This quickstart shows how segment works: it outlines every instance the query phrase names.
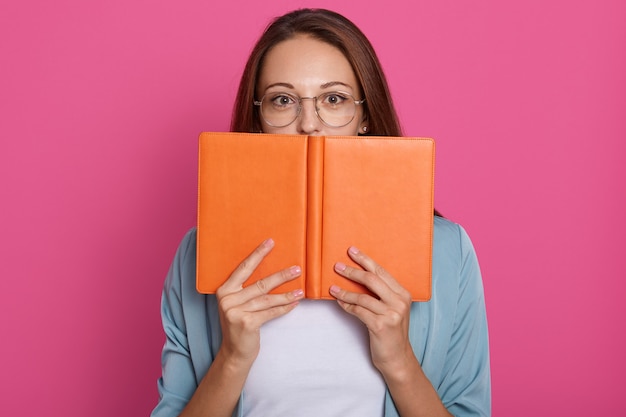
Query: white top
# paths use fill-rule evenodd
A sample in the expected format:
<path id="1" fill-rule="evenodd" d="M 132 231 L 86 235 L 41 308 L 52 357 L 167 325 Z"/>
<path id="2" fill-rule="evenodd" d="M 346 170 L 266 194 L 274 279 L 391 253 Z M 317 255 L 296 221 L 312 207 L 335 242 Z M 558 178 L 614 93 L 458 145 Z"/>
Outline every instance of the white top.
<path id="1" fill-rule="evenodd" d="M 260 352 L 251 369 L 243 390 L 243 406 L 244 416 L 290 416 L 307 417 L 332 416 L 379 417 L 383 416 L 386 387 L 382 376 L 371 363 L 368 334 L 365 325 L 356 318 L 344 312 L 333 300 L 303 300 L 293 311 L 262 326 Z"/>

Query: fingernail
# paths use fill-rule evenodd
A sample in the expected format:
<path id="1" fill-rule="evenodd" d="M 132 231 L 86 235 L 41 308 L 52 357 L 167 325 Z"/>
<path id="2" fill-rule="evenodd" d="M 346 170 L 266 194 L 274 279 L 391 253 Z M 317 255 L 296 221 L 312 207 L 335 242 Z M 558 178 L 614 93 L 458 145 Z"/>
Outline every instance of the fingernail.
<path id="1" fill-rule="evenodd" d="M 298 266 L 292 266 L 289 270 L 292 276 L 297 276 L 301 274 L 301 268 Z"/>
<path id="2" fill-rule="evenodd" d="M 340 292 L 340 287 L 336 285 L 331 285 L 330 289 L 329 290 L 331 294 L 336 294 Z"/>
<path id="3" fill-rule="evenodd" d="M 339 272 L 343 272 L 346 268 L 346 265 L 340 262 L 337 262 L 335 265 L 335 269 Z"/>
<path id="4" fill-rule="evenodd" d="M 304 295 L 304 291 L 302 290 L 303 289 L 293 290 L 292 294 L 294 298 L 302 298 Z"/>
<path id="5" fill-rule="evenodd" d="M 263 242 L 263 246 L 267 248 L 272 248 L 274 246 L 274 242 L 272 238 L 268 238 Z"/>
<path id="6" fill-rule="evenodd" d="M 356 247 L 352 246 L 348 249 L 348 252 L 353 255 L 357 255 L 359 252 L 359 251 Z"/>

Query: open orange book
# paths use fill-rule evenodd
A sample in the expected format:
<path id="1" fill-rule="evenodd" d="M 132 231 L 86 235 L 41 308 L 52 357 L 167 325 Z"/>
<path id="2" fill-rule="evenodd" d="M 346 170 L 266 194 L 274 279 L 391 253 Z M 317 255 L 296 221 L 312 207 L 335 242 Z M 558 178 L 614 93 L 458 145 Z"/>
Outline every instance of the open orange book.
<path id="1" fill-rule="evenodd" d="M 334 284 L 351 291 L 367 293 L 367 289 L 338 275 L 333 269 L 336 262 L 357 266 L 347 255 L 349 246 L 356 246 L 382 266 L 411 293 L 414 301 L 430 300 L 433 229 L 434 141 L 426 138 L 309 136 L 242 133 L 216 133 L 204 132 L 199 137 L 199 184 L 197 242 L 197 288 L 200 293 L 215 293 L 236 267 L 265 239 L 272 238 L 275 242 L 274 248 L 244 285 L 248 285 L 275 272 L 294 265 L 300 265 L 303 272 L 300 277 L 275 289 L 274 293 L 304 288 L 306 298 L 331 299 L 328 288 Z"/>

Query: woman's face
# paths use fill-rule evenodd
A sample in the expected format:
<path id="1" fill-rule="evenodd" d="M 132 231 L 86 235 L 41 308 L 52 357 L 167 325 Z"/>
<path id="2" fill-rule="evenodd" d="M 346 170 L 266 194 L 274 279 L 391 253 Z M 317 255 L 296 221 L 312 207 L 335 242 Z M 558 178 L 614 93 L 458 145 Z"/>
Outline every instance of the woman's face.
<path id="1" fill-rule="evenodd" d="M 300 35 L 282 42 L 273 47 L 267 54 L 260 72 L 256 92 L 258 99 L 265 96 L 264 101 L 273 99 L 276 103 L 287 98 L 276 93 L 285 93 L 299 97 L 317 97 L 325 93 L 338 91 L 351 94 L 355 100 L 361 100 L 359 84 L 349 62 L 339 50 L 328 44 L 304 35 Z M 299 115 L 293 123 L 283 127 L 271 126 L 261 117 L 263 132 L 268 133 L 315 135 L 357 135 L 366 124 L 363 114 L 363 105 L 357 105 L 354 118 L 343 127 L 329 127 L 318 118 L 315 111 L 315 100 L 305 99 L 302 103 L 302 108 Z M 334 101 L 337 97 L 331 96 L 325 101 Z"/>

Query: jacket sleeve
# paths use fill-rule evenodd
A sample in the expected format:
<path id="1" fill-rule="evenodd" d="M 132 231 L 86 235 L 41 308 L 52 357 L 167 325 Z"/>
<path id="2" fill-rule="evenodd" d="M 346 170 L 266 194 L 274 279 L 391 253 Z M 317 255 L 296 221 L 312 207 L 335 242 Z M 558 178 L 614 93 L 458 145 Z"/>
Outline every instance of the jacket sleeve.
<path id="1" fill-rule="evenodd" d="M 432 296 L 429 302 L 414 302 L 411 307 L 409 335 L 414 352 L 423 369 L 448 411 L 458 417 L 491 416 L 491 390 L 488 335 L 482 279 L 474 248 L 465 230 L 459 225 L 448 220 L 436 217 L 433 245 Z M 388 391 L 385 406 L 385 417 L 396 417 L 400 416 Z"/>
<path id="2" fill-rule="evenodd" d="M 444 404 L 452 414 L 458 417 L 471 416 L 491 416 L 491 386 L 488 333 L 484 292 L 481 274 L 476 255 L 469 237 L 462 227 L 458 225 L 461 260 L 459 270 L 458 295 L 453 326 L 448 349 L 444 363 L 441 382 L 438 391 Z"/>
<path id="3" fill-rule="evenodd" d="M 162 352 L 162 375 L 158 380 L 159 401 L 151 416 L 156 417 L 169 417 L 178 416 L 196 390 L 198 383 L 191 357 L 191 353 L 183 305 L 184 292 L 182 281 L 189 272 L 188 268 L 195 263 L 195 247 L 192 232 L 188 232 L 178 249 L 167 276 L 162 293 L 161 308 L 162 321 L 166 339 Z"/>

